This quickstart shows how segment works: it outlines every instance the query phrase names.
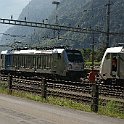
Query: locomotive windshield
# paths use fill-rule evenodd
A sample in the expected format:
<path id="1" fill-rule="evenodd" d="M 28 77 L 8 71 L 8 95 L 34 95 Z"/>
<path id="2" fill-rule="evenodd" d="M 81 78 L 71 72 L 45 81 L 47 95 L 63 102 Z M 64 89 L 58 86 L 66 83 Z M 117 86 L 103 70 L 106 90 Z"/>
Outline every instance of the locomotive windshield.
<path id="1" fill-rule="evenodd" d="M 83 58 L 81 52 L 77 50 L 66 50 L 67 56 L 69 61 L 72 62 L 83 62 Z"/>

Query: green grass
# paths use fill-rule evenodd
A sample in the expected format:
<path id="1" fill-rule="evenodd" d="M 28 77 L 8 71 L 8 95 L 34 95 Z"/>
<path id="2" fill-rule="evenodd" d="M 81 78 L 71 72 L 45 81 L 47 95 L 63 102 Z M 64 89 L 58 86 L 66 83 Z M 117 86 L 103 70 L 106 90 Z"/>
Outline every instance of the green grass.
<path id="1" fill-rule="evenodd" d="M 92 62 L 86 62 L 85 65 L 90 66 L 92 66 Z M 96 66 L 99 66 L 101 62 L 94 62 L 95 67 Z"/>
<path id="2" fill-rule="evenodd" d="M 115 101 L 108 101 L 110 102 L 106 102 L 108 103 L 104 106 L 99 105 L 99 112 L 97 113 L 104 115 L 110 116 L 113 117 L 120 118 L 124 119 L 124 110 L 120 110 L 119 105 L 120 104 Z"/>
<path id="3" fill-rule="evenodd" d="M 48 97 L 48 101 L 47 99 L 48 103 L 50 103 L 56 105 L 62 106 L 74 109 L 85 111 L 90 112 L 91 111 L 90 106 L 82 103 L 79 103 L 75 101 L 64 98 L 60 98 L 56 97 L 57 98 L 50 96 L 52 97 Z"/>
<path id="4" fill-rule="evenodd" d="M 90 105 L 87 105 L 83 103 L 79 103 L 72 100 L 70 100 L 65 98 L 61 98 L 49 96 L 47 99 L 45 99 L 40 96 L 36 94 L 20 91 L 13 91 L 12 94 L 14 96 L 25 98 L 36 101 L 44 103 L 48 103 L 51 104 L 65 107 L 79 110 L 84 111 L 91 112 L 91 108 Z M 98 114 L 100 114 L 109 116 L 113 117 L 120 118 L 124 119 L 124 111 L 120 111 L 119 107 L 118 106 L 119 103 L 118 103 L 114 101 L 109 101 L 105 106 L 99 105 L 99 109 Z M 7 86 L 2 86 L 1 84 L 0 89 L 0 93 L 5 94 L 9 94 L 9 92 L 6 87 Z"/>
<path id="5" fill-rule="evenodd" d="M 90 107 L 91 106 L 81 103 L 75 102 L 75 101 L 64 98 L 54 97 L 50 96 L 46 99 L 45 99 L 40 96 L 36 94 L 26 92 L 22 91 L 13 91 L 11 95 L 23 98 L 25 98 L 36 101 L 44 103 L 47 103 L 55 105 L 62 106 L 75 109 L 89 112 L 90 110 L 91 112 Z M 4 87 L 0 87 L 0 93 L 5 94 L 9 94 L 9 90 L 5 89 Z"/>
<path id="6" fill-rule="evenodd" d="M 6 82 L 0 82 L 0 93 L 4 94 L 8 94 L 8 92 L 7 87 L 8 87 Z"/>

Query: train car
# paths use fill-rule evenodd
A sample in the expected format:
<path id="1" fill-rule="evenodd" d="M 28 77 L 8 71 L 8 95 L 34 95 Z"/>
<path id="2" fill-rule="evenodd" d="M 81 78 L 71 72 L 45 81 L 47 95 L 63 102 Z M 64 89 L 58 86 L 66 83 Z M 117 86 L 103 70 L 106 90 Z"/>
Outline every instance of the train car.
<path id="1" fill-rule="evenodd" d="M 107 48 L 107 50 L 106 50 L 102 59 L 102 61 L 100 67 L 100 75 L 107 81 L 105 82 L 110 82 L 114 79 L 115 79 L 120 82 L 123 81 L 124 81 L 124 47 L 122 46 L 118 46 L 120 47 L 115 47 Z"/>
<path id="2" fill-rule="evenodd" d="M 2 65 L 1 68 L 1 73 L 7 73 L 5 74 L 12 73 L 16 73 L 18 72 L 29 75 L 29 73 L 32 74 L 38 74 L 55 75 L 63 77 L 70 77 L 70 78 L 74 77 L 77 78 L 75 77 L 81 78 L 84 73 L 84 61 L 81 52 L 78 50 L 70 49 L 58 48 L 54 48 L 52 49 L 46 49 L 39 50 L 35 49 L 31 49 L 23 50 L 25 49 L 19 50 L 10 50 L 2 51 L 1 54 Z"/>

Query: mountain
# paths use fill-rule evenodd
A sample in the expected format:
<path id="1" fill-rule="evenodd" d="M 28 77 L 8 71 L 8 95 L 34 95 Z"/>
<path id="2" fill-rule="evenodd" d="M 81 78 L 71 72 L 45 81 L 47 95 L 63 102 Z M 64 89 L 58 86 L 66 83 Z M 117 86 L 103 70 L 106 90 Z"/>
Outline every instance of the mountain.
<path id="1" fill-rule="evenodd" d="M 108 0 L 63 0 L 60 5 L 60 6 L 57 11 L 58 15 L 59 24 L 62 25 L 76 27 L 87 28 L 91 28 L 97 30 L 106 31 L 106 19 L 107 13 L 106 15 Z M 93 40 L 93 34 L 88 34 L 69 32 L 62 32 L 64 31 L 60 32 L 60 37 L 64 38 L 60 40 L 54 39 L 50 40 L 46 40 L 46 42 L 42 42 L 43 45 L 60 44 L 65 44 L 70 45 L 73 47 L 79 48 L 86 47 L 84 48 L 91 47 Z M 124 8 L 124 1 L 122 0 L 112 0 L 110 7 L 110 32 L 118 32 L 116 33 L 122 32 L 123 34 L 124 30 L 124 16 L 123 12 Z M 95 46 L 98 47 L 102 46 L 105 44 L 106 40 L 106 34 L 94 34 Z M 110 44 L 111 46 L 116 44 L 120 42 L 124 42 L 124 39 L 123 35 L 110 35 Z M 42 32 L 40 36 L 44 34 L 44 35 L 49 36 L 50 34 L 48 30 L 46 30 L 46 32 Z M 50 18 L 51 22 L 55 23 L 55 19 L 52 18 L 55 17 L 54 13 Z M 56 34 L 57 36 L 57 32 L 56 30 Z"/>
<path id="2" fill-rule="evenodd" d="M 54 10 L 54 6 L 52 4 L 52 0 L 31 0 L 27 6 L 23 9 L 18 19 L 20 20 L 24 20 L 26 19 L 28 21 L 38 22 L 42 22 L 44 20 L 48 19 L 49 16 L 52 12 Z M 14 37 L 9 37 L 10 41 L 8 42 L 12 42 L 16 39 L 17 40 L 21 40 L 25 41 L 23 40 L 31 41 L 32 35 L 33 34 L 35 30 L 37 30 L 36 28 L 24 27 L 18 26 L 14 26 L 10 28 L 5 32 L 5 33 L 9 34 L 14 35 L 20 36 L 20 37 L 12 38 Z M 8 39 L 8 36 L 3 36 L 1 41 L 1 45 L 2 43 L 6 44 L 8 41 L 5 40 Z M 21 36 L 25 36 L 26 34 L 26 37 L 22 37 Z"/>
<path id="3" fill-rule="evenodd" d="M 23 10 L 19 18 L 19 19 L 23 20 L 25 16 L 27 20 L 32 21 L 40 22 L 44 19 L 48 18 L 47 22 L 45 23 L 55 24 L 56 22 L 56 17 L 58 17 L 57 20 L 59 25 L 84 28 L 91 28 L 95 30 L 107 31 L 106 30 L 106 16 L 107 6 L 108 0 L 61 0 L 60 4 L 57 9 L 56 11 L 54 6 L 51 4 L 53 0 L 32 0 L 29 5 L 26 6 Z M 98 47 L 106 42 L 106 34 L 100 33 L 98 34 L 94 33 L 94 36 L 92 32 L 90 34 L 84 33 L 77 33 L 66 31 L 56 31 L 49 29 L 38 29 L 23 27 L 24 28 L 16 27 L 16 26 L 6 31 L 16 34 L 30 36 L 25 39 L 31 43 L 31 44 L 44 46 L 49 45 L 62 45 L 62 44 L 71 46 L 77 48 L 87 48 L 91 47 L 91 45 L 93 41 L 93 35 L 95 42 L 95 46 Z M 110 32 L 115 32 L 119 33 L 120 32 L 124 33 L 124 12 L 123 14 L 124 6 L 124 0 L 113 0 L 111 1 L 110 10 Z M 113 34 L 115 35 L 110 35 L 110 45 L 113 45 L 120 42 L 124 42 L 124 37 L 123 35 Z M 59 40 L 57 37 L 59 32 Z M 3 38 L 3 42 L 4 40 L 6 38 Z"/>

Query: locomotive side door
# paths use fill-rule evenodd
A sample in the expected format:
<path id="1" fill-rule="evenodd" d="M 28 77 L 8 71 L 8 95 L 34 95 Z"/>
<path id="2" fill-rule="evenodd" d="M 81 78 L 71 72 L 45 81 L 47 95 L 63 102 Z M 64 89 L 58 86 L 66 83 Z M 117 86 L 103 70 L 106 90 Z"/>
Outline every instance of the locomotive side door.
<path id="1" fill-rule="evenodd" d="M 57 72 L 59 75 L 64 76 L 64 73 L 65 65 L 63 53 L 58 53 L 57 58 Z"/>
<path id="2" fill-rule="evenodd" d="M 52 70 L 55 74 L 62 75 L 63 75 L 63 68 L 62 55 L 61 53 L 54 53 L 53 55 L 53 59 Z"/>
<path id="3" fill-rule="evenodd" d="M 118 59 L 117 58 L 117 54 L 113 53 L 115 54 L 111 54 L 111 75 L 115 77 L 117 76 L 117 65 Z"/>
<path id="4" fill-rule="evenodd" d="M 53 53 L 52 56 L 53 59 L 52 64 L 52 72 L 56 74 L 57 70 L 57 53 Z"/>

